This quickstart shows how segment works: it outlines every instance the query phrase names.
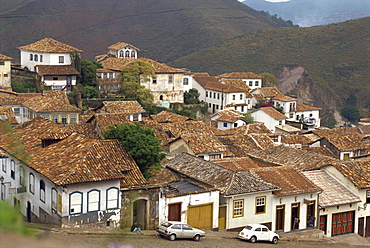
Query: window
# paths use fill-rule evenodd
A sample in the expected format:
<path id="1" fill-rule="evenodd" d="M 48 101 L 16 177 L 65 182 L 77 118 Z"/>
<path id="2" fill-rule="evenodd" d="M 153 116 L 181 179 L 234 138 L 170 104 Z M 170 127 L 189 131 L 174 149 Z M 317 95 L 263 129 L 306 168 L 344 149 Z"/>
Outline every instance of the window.
<path id="1" fill-rule="evenodd" d="M 21 186 L 25 186 L 25 172 L 23 167 L 21 165 L 19 168 L 19 172 L 20 184 Z"/>
<path id="2" fill-rule="evenodd" d="M 107 209 L 111 209 L 118 208 L 118 202 L 119 192 L 118 188 L 111 188 L 107 190 Z"/>
<path id="3" fill-rule="evenodd" d="M 157 83 L 157 79 L 152 79 L 152 83 L 155 84 Z"/>
<path id="4" fill-rule="evenodd" d="M 41 117 L 45 119 L 48 120 L 49 120 L 49 116 L 48 115 L 45 115 Z"/>
<path id="5" fill-rule="evenodd" d="M 8 77 L 8 74 L 3 74 L 4 77 Z"/>
<path id="6" fill-rule="evenodd" d="M 226 122 L 224 122 L 223 125 L 223 127 L 227 127 L 228 126 Z"/>
<path id="7" fill-rule="evenodd" d="M 212 106 L 211 102 L 210 104 L 209 102 L 209 108 L 213 107 Z"/>
<path id="8" fill-rule="evenodd" d="M 88 212 L 97 211 L 101 210 L 100 209 L 100 191 L 96 190 L 93 190 L 89 191 L 87 196 L 88 198 Z"/>
<path id="9" fill-rule="evenodd" d="M 236 99 L 235 95 L 232 95 L 232 100 L 235 100 Z"/>
<path id="10" fill-rule="evenodd" d="M 171 229 L 181 229 L 181 224 L 176 224 L 172 226 Z"/>
<path id="11" fill-rule="evenodd" d="M 240 94 L 240 100 L 243 100 L 243 94 Z"/>
<path id="12" fill-rule="evenodd" d="M 139 115 L 137 114 L 133 114 L 133 121 L 138 121 L 139 119 Z"/>
<path id="13" fill-rule="evenodd" d="M 67 124 L 67 115 L 62 115 L 62 124 Z"/>
<path id="14" fill-rule="evenodd" d="M 279 125 L 282 125 L 282 121 L 280 119 L 279 121 Z"/>
<path id="15" fill-rule="evenodd" d="M 43 55 L 40 55 L 40 62 L 43 62 Z"/>
<path id="16" fill-rule="evenodd" d="M 125 58 L 129 58 L 130 54 L 129 51 L 125 51 Z"/>
<path id="17" fill-rule="evenodd" d="M 103 78 L 106 79 L 107 77 L 107 73 L 103 73 Z"/>
<path id="18" fill-rule="evenodd" d="M 33 174 L 31 172 L 29 175 L 29 189 L 30 193 L 34 194 L 35 190 L 35 178 Z"/>
<path id="19" fill-rule="evenodd" d="M 45 202 L 45 183 L 41 178 L 40 183 L 40 200 L 43 202 Z"/>
<path id="20" fill-rule="evenodd" d="M 253 82 L 251 81 L 249 81 L 249 86 L 253 86 Z"/>
<path id="21" fill-rule="evenodd" d="M 21 115 L 20 114 L 20 108 L 19 107 L 15 107 L 13 110 L 14 114 L 17 116 Z"/>
<path id="22" fill-rule="evenodd" d="M 33 61 L 33 54 L 30 54 L 30 61 Z"/>
<path id="23" fill-rule="evenodd" d="M 220 99 L 220 93 L 217 94 L 217 99 Z"/>
<path id="24" fill-rule="evenodd" d="M 80 192 L 74 192 L 70 194 L 70 214 L 77 214 L 82 213 L 82 193 Z"/>
<path id="25" fill-rule="evenodd" d="M 56 189 L 54 187 L 52 190 L 52 197 L 51 195 L 52 203 L 52 210 L 53 210 L 57 211 L 58 203 L 58 194 Z"/>
<path id="26" fill-rule="evenodd" d="M 76 120 L 76 115 L 70 115 L 70 124 L 76 124 L 77 123 Z"/>
<path id="27" fill-rule="evenodd" d="M 119 54 L 119 58 L 123 58 L 124 56 L 124 54 L 122 50 L 120 50 Z"/>
<path id="28" fill-rule="evenodd" d="M 0 61 L 0 65 L 5 65 L 5 61 Z"/>
<path id="29" fill-rule="evenodd" d="M 15 179 L 15 163 L 12 159 L 11 161 L 11 178 L 14 179 Z"/>
<path id="30" fill-rule="evenodd" d="M 291 112 L 289 115 L 289 118 L 293 118 L 294 116 L 293 112 L 292 114 Z"/>
<path id="31" fill-rule="evenodd" d="M 265 205 L 266 197 L 257 197 L 256 200 L 256 214 L 265 213 Z"/>
<path id="32" fill-rule="evenodd" d="M 186 224 L 182 224 L 182 229 L 185 230 L 193 230 L 190 226 Z"/>
<path id="33" fill-rule="evenodd" d="M 133 52 L 132 50 L 131 54 L 131 58 L 135 58 L 135 54 L 136 55 L 134 50 Z"/>
<path id="34" fill-rule="evenodd" d="M 213 98 L 216 99 L 216 93 L 214 91 Z"/>
<path id="35" fill-rule="evenodd" d="M 259 87 L 257 86 L 259 86 L 259 81 L 255 81 L 255 86 Z"/>
<path id="36" fill-rule="evenodd" d="M 183 78 L 183 85 L 188 85 L 188 80 L 190 79 L 186 78 Z"/>
<path id="37" fill-rule="evenodd" d="M 366 193 L 366 203 L 369 204 L 370 204 L 370 190 L 367 190 Z"/>
<path id="38" fill-rule="evenodd" d="M 243 217 L 244 200 L 234 200 L 233 203 L 233 218 L 239 217 Z"/>
<path id="39" fill-rule="evenodd" d="M 53 80 L 58 80 L 58 77 L 53 77 Z"/>
<path id="40" fill-rule="evenodd" d="M 108 77 L 109 78 L 114 78 L 114 74 L 111 72 L 109 72 Z"/>
<path id="41" fill-rule="evenodd" d="M 2 171 L 6 173 L 7 172 L 7 168 L 6 161 L 5 159 L 2 159 Z"/>
<path id="42" fill-rule="evenodd" d="M 170 84 L 171 83 L 173 82 L 173 77 L 174 76 L 170 75 L 168 80 Z"/>
<path id="43" fill-rule="evenodd" d="M 38 61 L 38 55 L 36 55 L 38 54 L 34 55 L 34 61 Z"/>
<path id="44" fill-rule="evenodd" d="M 59 63 L 64 63 L 64 56 L 59 56 Z"/>
<path id="45" fill-rule="evenodd" d="M 214 155 L 209 155 L 209 159 L 221 159 L 221 154 L 212 154 Z"/>
<path id="46" fill-rule="evenodd" d="M 206 97 L 208 97 L 208 91 L 206 91 Z"/>
<path id="47" fill-rule="evenodd" d="M 52 122 L 57 123 L 58 123 L 58 116 L 53 115 L 52 118 Z"/>

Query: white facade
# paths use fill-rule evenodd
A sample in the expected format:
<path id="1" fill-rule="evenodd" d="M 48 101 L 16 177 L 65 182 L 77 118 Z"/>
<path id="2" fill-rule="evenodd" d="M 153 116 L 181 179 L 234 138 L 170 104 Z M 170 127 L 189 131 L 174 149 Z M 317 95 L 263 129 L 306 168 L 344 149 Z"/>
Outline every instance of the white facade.
<path id="1" fill-rule="evenodd" d="M 11 61 L 9 60 L 1 60 L 0 58 L 0 88 L 3 89 L 7 90 L 11 90 Z"/>
<path id="2" fill-rule="evenodd" d="M 241 79 L 242 81 L 246 83 L 247 87 L 248 85 L 251 90 L 262 87 L 262 79 Z"/>
<path id="3" fill-rule="evenodd" d="M 314 128 L 317 128 L 321 126 L 320 120 L 319 111 L 317 108 L 316 110 L 298 111 L 296 111 L 293 118 L 289 118 L 288 120 L 296 121 L 300 121 L 301 120 L 306 123 L 312 124 Z"/>
<path id="4" fill-rule="evenodd" d="M 36 66 L 39 65 L 71 65 L 71 57 L 69 53 L 55 53 L 39 52 L 20 49 L 21 53 L 20 58 L 21 56 L 21 65 L 23 68 L 27 67 L 28 69 L 32 71 L 36 71 Z"/>
<path id="5" fill-rule="evenodd" d="M 43 76 L 41 80 L 42 81 L 43 81 L 45 86 L 50 86 L 54 91 L 58 91 L 65 90 L 70 91 L 72 90 L 67 88 L 70 86 L 72 86 L 76 85 L 77 80 L 77 76 L 75 75 L 59 75 L 57 76 Z"/>
<path id="6" fill-rule="evenodd" d="M 285 125 L 285 119 L 276 119 L 271 116 L 264 111 L 260 109 L 256 111 L 251 113 L 251 115 L 254 119 L 255 122 L 262 122 L 270 131 L 275 132 L 275 126 L 280 125 Z"/>
<path id="7" fill-rule="evenodd" d="M 139 50 L 128 44 L 125 46 L 123 46 L 117 49 L 112 48 L 108 48 L 108 54 L 111 54 L 117 57 L 118 58 L 136 59 L 138 58 L 138 54 Z"/>

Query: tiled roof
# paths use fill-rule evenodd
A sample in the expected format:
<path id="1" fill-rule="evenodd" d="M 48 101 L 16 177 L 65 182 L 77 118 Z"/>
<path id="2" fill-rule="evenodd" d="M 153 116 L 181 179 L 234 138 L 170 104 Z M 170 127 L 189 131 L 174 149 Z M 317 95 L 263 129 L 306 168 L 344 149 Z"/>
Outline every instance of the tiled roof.
<path id="1" fill-rule="evenodd" d="M 195 154 L 204 153 L 222 152 L 226 150 L 225 146 L 219 141 L 217 137 L 211 134 L 185 134 L 181 135 L 181 137 L 192 150 Z"/>
<path id="2" fill-rule="evenodd" d="M 256 178 L 249 173 L 243 174 L 245 173 L 236 172 L 211 162 L 209 162 L 186 153 L 184 153 L 163 164 L 165 166 L 171 169 L 189 177 L 211 185 L 218 189 L 222 195 L 229 196 L 239 194 L 244 194 L 262 191 L 271 191 L 279 188 L 269 183 L 266 183 Z"/>
<path id="3" fill-rule="evenodd" d="M 89 109 L 90 110 L 86 110 L 81 113 L 79 117 L 80 123 L 84 123 L 86 122 L 90 119 L 95 115 L 95 112 L 94 112 Z"/>
<path id="4" fill-rule="evenodd" d="M 229 73 L 225 73 L 218 76 L 220 78 L 229 78 L 246 79 L 263 79 L 263 77 L 256 74 L 252 72 L 233 72 Z"/>
<path id="5" fill-rule="evenodd" d="M 303 146 L 309 146 L 311 144 L 311 140 L 308 138 L 302 135 L 294 134 L 290 134 L 292 135 L 282 135 L 281 138 L 281 143 L 286 144 L 301 144 Z"/>
<path id="6" fill-rule="evenodd" d="M 123 67 L 128 67 L 130 63 L 135 61 L 138 59 L 128 59 L 111 57 L 101 62 L 102 66 L 105 68 L 114 70 L 119 71 L 121 71 Z M 170 67 L 168 66 L 155 61 L 147 58 L 139 58 L 139 59 L 149 63 L 153 66 L 154 70 L 154 73 L 172 73 L 187 74 L 188 72 L 184 70 Z"/>
<path id="7" fill-rule="evenodd" d="M 228 158 L 218 159 L 212 160 L 212 162 L 219 165 L 234 171 L 245 171 L 252 168 L 259 168 L 259 166 L 249 157 L 238 157 L 234 158 Z"/>
<path id="8" fill-rule="evenodd" d="M 20 49 L 34 51 L 40 52 L 57 53 L 81 52 L 83 51 L 73 47 L 65 44 L 55 40 L 51 38 L 45 38 L 43 39 L 35 42 L 31 44 L 19 47 L 17 48 Z"/>
<path id="9" fill-rule="evenodd" d="M 252 97 L 252 95 L 249 91 L 251 90 L 249 86 L 243 81 L 240 79 L 222 79 L 222 83 L 223 82 L 226 84 L 237 87 L 238 88 L 244 89 L 248 91 L 249 92 L 246 92 L 247 97 Z"/>
<path id="10" fill-rule="evenodd" d="M 110 126 L 114 126 L 116 124 L 122 124 L 131 122 L 128 115 L 124 113 L 96 113 L 91 119 L 86 122 L 88 123 L 93 122 L 94 119 L 94 122 L 99 128 L 102 133 L 107 130 L 108 130 Z"/>
<path id="11" fill-rule="evenodd" d="M 238 87 L 234 85 L 229 84 L 220 82 L 218 78 L 213 76 L 194 76 L 193 79 L 204 88 L 210 90 L 211 90 L 228 93 L 232 93 L 243 92 L 247 94 L 249 94 L 249 89 L 246 89 L 246 87 Z"/>
<path id="12" fill-rule="evenodd" d="M 12 94 L 4 95 L 0 96 L 0 104 L 3 105 L 19 105 L 31 98 L 40 96 L 40 93 L 16 93 L 18 94 L 10 95 Z"/>
<path id="13" fill-rule="evenodd" d="M 11 107 L 0 106 L 0 121 L 5 121 L 11 124 L 18 124 L 17 120 L 16 119 L 13 111 Z"/>
<path id="14" fill-rule="evenodd" d="M 361 189 L 368 188 L 370 189 L 370 159 L 363 159 L 365 160 L 343 162 L 333 163 L 332 165 L 336 168 L 349 180 L 357 187 Z"/>
<path id="15" fill-rule="evenodd" d="M 206 72 L 200 72 L 202 73 L 198 72 L 200 73 L 194 73 L 194 76 L 199 77 L 209 77 L 210 75 Z"/>
<path id="16" fill-rule="evenodd" d="M 136 101 L 103 101 L 103 103 L 94 109 L 92 110 L 94 111 L 102 113 L 119 113 L 126 114 L 133 113 L 131 114 L 138 113 L 142 113 L 146 112 L 140 104 Z"/>
<path id="17" fill-rule="evenodd" d="M 305 147 L 301 149 L 305 150 L 306 150 L 306 151 L 315 153 L 323 155 L 329 157 L 336 158 L 334 154 L 326 147 L 319 146 L 317 147 Z"/>
<path id="18" fill-rule="evenodd" d="M 215 134 L 220 136 L 225 135 L 239 135 L 239 134 L 243 135 L 255 133 L 256 134 L 269 134 L 273 133 L 263 124 L 265 123 L 253 123 L 249 124 L 224 130 L 220 130 Z"/>
<path id="19" fill-rule="evenodd" d="M 316 110 L 320 110 L 321 108 L 311 106 L 307 105 L 297 102 L 296 103 L 296 110 L 295 112 L 309 111 Z"/>
<path id="20" fill-rule="evenodd" d="M 80 123 L 78 124 L 70 124 L 65 126 L 66 128 L 67 129 L 73 132 L 86 136 L 87 138 L 94 139 L 99 139 L 101 138 L 96 132 L 92 123 Z"/>
<path id="21" fill-rule="evenodd" d="M 215 120 L 226 122 L 233 123 L 239 120 L 243 119 L 243 116 L 241 112 L 231 109 L 227 109 L 219 111 L 215 114 L 214 115 L 218 114 L 221 116 Z"/>
<path id="22" fill-rule="evenodd" d="M 76 69 L 69 65 L 39 65 L 37 66 L 38 72 L 38 74 L 43 76 L 48 75 L 78 75 L 80 74 Z"/>
<path id="23" fill-rule="evenodd" d="M 262 87 L 260 88 L 256 88 L 259 90 L 260 94 L 261 94 L 266 98 L 272 98 L 276 96 L 283 96 L 283 93 L 279 91 L 276 87 Z"/>
<path id="24" fill-rule="evenodd" d="M 108 47 L 108 49 L 113 49 L 117 50 L 124 47 L 128 46 L 135 49 L 141 51 L 138 48 L 128 43 L 120 42 L 118 42 Z"/>
<path id="25" fill-rule="evenodd" d="M 13 60 L 13 58 L 2 54 L 0 54 L 0 60 Z"/>
<path id="26" fill-rule="evenodd" d="M 276 100 L 286 102 L 297 101 L 297 99 L 287 96 L 282 95 L 278 95 L 274 97 L 273 96 L 272 100 Z"/>
<path id="27" fill-rule="evenodd" d="M 264 111 L 267 114 L 273 118 L 277 120 L 283 119 L 287 119 L 287 117 L 283 114 L 276 110 L 275 108 L 271 107 L 263 107 L 258 110 Z"/>
<path id="28" fill-rule="evenodd" d="M 286 166 L 282 167 L 267 167 L 263 168 L 251 169 L 252 174 L 264 181 L 272 184 L 278 186 L 281 190 L 274 191 L 274 195 L 279 196 L 277 197 L 292 195 L 309 193 L 320 192 L 321 188 L 317 186 L 295 168 L 291 166 Z"/>
<path id="29" fill-rule="evenodd" d="M 266 101 L 267 99 L 261 94 L 252 94 L 253 97 L 258 101 Z"/>
<path id="30" fill-rule="evenodd" d="M 300 149 L 295 149 L 281 145 L 270 148 L 262 150 L 253 150 L 247 153 L 252 159 L 256 159 L 262 161 L 272 164 L 281 165 L 279 166 L 289 165 L 294 166 L 302 171 L 316 169 L 328 164 L 336 162 L 338 160 L 318 154 L 314 154 Z"/>
<path id="31" fill-rule="evenodd" d="M 291 133 L 300 133 L 301 131 L 301 129 L 295 127 L 287 124 L 283 124 L 285 125 L 279 125 L 275 126 L 275 128 L 281 130 L 282 132 Z"/>
<path id="32" fill-rule="evenodd" d="M 347 151 L 361 149 L 365 149 L 368 147 L 364 144 L 363 139 L 360 135 L 354 133 L 338 134 L 334 133 L 330 135 L 323 137 L 325 138 L 338 149 L 341 151 Z"/>
<path id="33" fill-rule="evenodd" d="M 302 173 L 315 184 L 323 190 L 319 198 L 319 205 L 324 208 L 334 206 L 353 203 L 359 202 L 362 200 L 354 194 L 346 187 L 337 180 L 330 175 L 324 170 L 315 170 L 313 171 L 307 171 Z"/>
<path id="34" fill-rule="evenodd" d="M 105 73 L 103 72 L 107 73 L 111 72 L 115 72 L 116 71 L 104 68 L 97 68 L 96 71 L 98 73 Z"/>
<path id="35" fill-rule="evenodd" d="M 370 135 L 370 125 L 360 125 L 359 127 L 358 125 L 358 129 L 360 129 L 361 133 L 362 134 L 367 136 Z"/>
<path id="36" fill-rule="evenodd" d="M 263 149 L 271 148 L 276 146 L 274 142 L 268 135 L 264 134 L 260 134 L 250 133 L 248 136 L 252 138 L 256 143 L 257 145 Z"/>
<path id="37" fill-rule="evenodd" d="M 173 123 L 178 122 L 184 122 L 189 120 L 193 120 L 192 118 L 174 113 L 166 111 L 161 111 L 161 112 L 155 115 L 150 115 L 150 118 L 155 121 L 158 122 L 164 123 L 167 122 Z"/>

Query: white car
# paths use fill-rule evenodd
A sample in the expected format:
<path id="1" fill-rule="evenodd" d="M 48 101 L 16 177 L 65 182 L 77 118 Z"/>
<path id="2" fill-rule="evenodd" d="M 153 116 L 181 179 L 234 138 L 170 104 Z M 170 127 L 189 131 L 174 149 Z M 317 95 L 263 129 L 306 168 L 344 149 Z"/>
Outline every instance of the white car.
<path id="1" fill-rule="evenodd" d="M 158 226 L 156 230 L 161 236 L 169 238 L 169 240 L 173 241 L 177 238 L 190 238 L 196 241 L 200 241 L 200 237 L 204 237 L 205 236 L 205 232 L 201 230 L 194 228 L 190 227 L 188 224 L 180 222 L 174 221 L 166 221 Z"/>
<path id="2" fill-rule="evenodd" d="M 239 232 L 238 237 L 238 238 L 252 242 L 250 243 L 254 243 L 257 241 L 268 241 L 274 243 L 272 244 L 277 244 L 279 239 L 279 235 L 274 232 L 269 230 L 267 226 L 258 224 L 251 224 L 242 229 L 244 230 Z"/>

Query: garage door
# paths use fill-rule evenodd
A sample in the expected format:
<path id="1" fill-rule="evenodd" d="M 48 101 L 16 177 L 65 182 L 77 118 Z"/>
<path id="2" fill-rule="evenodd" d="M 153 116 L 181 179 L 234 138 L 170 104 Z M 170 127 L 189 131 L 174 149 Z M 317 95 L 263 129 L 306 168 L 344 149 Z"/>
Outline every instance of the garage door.
<path id="1" fill-rule="evenodd" d="M 209 204 L 190 206 L 188 208 L 188 220 L 187 222 L 190 226 L 202 229 L 212 228 L 213 204 L 211 203 Z"/>
<path id="2" fill-rule="evenodd" d="M 350 211 L 352 212 L 348 212 L 335 214 L 332 215 L 332 236 L 350 233 L 353 233 L 354 231 L 354 211 Z"/>

